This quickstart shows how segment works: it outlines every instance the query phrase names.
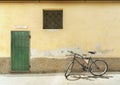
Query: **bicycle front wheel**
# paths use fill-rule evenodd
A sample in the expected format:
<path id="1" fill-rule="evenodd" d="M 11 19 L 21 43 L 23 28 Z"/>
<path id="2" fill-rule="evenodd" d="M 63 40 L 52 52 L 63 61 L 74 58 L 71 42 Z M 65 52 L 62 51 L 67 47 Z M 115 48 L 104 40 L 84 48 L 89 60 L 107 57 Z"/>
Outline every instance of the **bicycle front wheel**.
<path id="1" fill-rule="evenodd" d="M 102 76 L 103 75 L 107 72 L 108 68 L 108 65 L 105 61 L 101 60 L 97 60 L 95 61 L 91 64 L 89 69 L 92 75 L 98 76 Z"/>
<path id="2" fill-rule="evenodd" d="M 65 77 L 67 78 L 70 74 L 72 70 L 74 63 L 75 62 L 70 62 L 65 72 Z"/>

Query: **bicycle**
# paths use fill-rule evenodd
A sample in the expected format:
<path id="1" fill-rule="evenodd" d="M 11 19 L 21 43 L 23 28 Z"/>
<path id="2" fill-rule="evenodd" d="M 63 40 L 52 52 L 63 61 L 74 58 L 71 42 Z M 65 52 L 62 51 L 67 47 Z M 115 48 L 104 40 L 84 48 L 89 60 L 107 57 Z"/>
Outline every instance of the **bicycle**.
<path id="1" fill-rule="evenodd" d="M 91 73 L 92 75 L 97 76 L 101 76 L 105 74 L 107 72 L 108 68 L 108 64 L 103 60 L 100 60 L 96 59 L 98 60 L 93 60 L 93 58 L 91 56 L 87 57 L 86 57 L 83 55 L 81 55 L 72 51 L 67 51 L 72 54 L 73 57 L 70 62 L 65 72 L 65 76 L 67 80 L 68 76 L 73 75 L 75 74 L 73 73 L 72 72 L 74 66 L 75 60 L 77 62 L 79 66 L 81 66 L 83 71 L 87 71 Z M 85 61 L 86 60 L 88 61 L 83 63 L 82 63 L 77 59 L 81 59 Z M 89 51 L 88 53 L 92 54 L 96 54 L 96 52 L 94 51 Z M 70 54 L 69 56 L 71 56 Z"/>

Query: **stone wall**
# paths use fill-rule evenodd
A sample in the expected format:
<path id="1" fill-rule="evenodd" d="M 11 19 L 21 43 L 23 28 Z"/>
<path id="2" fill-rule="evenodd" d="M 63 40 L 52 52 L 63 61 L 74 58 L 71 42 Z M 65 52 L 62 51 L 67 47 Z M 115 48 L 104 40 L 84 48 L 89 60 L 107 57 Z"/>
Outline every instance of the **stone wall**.
<path id="1" fill-rule="evenodd" d="M 0 73 L 9 73 L 10 71 L 10 58 L 0 58 Z"/>
<path id="2" fill-rule="evenodd" d="M 59 59 L 55 58 L 32 58 L 30 61 L 30 65 L 31 65 L 30 69 L 30 73 L 51 73 L 64 72 L 70 60 L 70 58 Z M 109 67 L 109 71 L 120 71 L 120 58 L 98 58 L 104 60 L 108 63 Z M 10 67 L 11 68 L 10 58 L 0 58 L 0 73 L 11 73 Z"/>

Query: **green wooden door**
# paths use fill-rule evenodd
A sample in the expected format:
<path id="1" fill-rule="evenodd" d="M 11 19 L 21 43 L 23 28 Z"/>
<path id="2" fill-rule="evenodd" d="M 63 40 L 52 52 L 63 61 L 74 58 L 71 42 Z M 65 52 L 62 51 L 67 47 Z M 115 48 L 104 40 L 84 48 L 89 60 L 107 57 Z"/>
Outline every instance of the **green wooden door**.
<path id="1" fill-rule="evenodd" d="M 12 31 L 11 34 L 11 71 L 18 72 L 22 72 L 29 71 L 29 50 L 30 46 L 29 48 L 30 44 L 30 36 L 29 31 Z"/>

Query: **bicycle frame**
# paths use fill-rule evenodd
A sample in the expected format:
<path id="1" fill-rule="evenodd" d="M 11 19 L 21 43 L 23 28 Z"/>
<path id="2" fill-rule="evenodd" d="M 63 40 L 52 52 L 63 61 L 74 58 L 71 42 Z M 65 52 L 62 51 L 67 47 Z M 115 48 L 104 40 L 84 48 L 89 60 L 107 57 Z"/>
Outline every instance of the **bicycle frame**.
<path id="1" fill-rule="evenodd" d="M 87 58 L 89 57 L 84 57 L 81 55 L 80 54 L 78 58 L 76 55 L 77 54 L 75 54 L 71 61 L 74 63 L 75 61 L 81 66 L 84 71 L 89 71 L 89 67 L 90 63 L 94 63 L 94 60 L 92 58 L 92 57 Z M 81 62 L 77 60 L 80 59 L 81 59 L 86 63 L 81 63 Z M 84 61 L 86 60 L 83 59 L 88 59 L 88 63 Z M 81 57 L 82 58 L 80 58 L 80 57 Z"/>

